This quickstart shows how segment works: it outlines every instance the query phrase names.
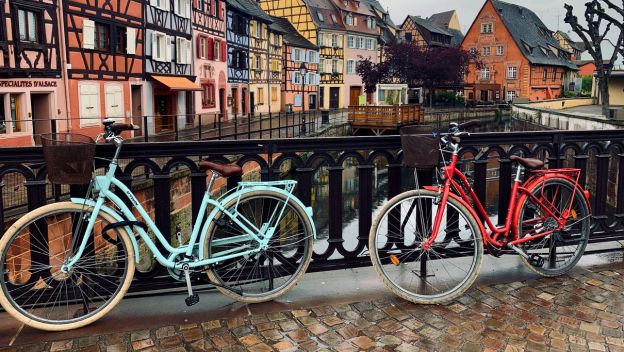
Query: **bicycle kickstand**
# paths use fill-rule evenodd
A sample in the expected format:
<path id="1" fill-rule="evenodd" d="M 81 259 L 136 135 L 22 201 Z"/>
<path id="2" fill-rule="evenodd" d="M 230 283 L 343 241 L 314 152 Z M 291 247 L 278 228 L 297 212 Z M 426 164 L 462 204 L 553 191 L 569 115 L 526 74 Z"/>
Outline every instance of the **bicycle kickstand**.
<path id="1" fill-rule="evenodd" d="M 190 268 L 188 264 L 184 264 L 183 267 L 186 282 L 188 291 L 188 296 L 185 300 L 186 305 L 190 307 L 198 303 L 199 302 L 199 298 L 198 294 L 194 293 L 193 293 L 191 281 L 190 276 Z"/>

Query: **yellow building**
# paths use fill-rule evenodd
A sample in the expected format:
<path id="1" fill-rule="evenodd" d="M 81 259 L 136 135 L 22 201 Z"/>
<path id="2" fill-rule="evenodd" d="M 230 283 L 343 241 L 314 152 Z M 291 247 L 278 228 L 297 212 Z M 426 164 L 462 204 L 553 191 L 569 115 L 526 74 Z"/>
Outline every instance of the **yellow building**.
<path id="1" fill-rule="evenodd" d="M 611 106 L 619 106 L 624 107 L 624 69 L 615 70 L 615 68 L 610 75 L 609 82 L 609 102 Z M 597 99 L 599 105 L 601 103 L 600 101 L 597 77 L 594 76 L 593 87 L 592 91 L 593 93 L 593 97 Z"/>

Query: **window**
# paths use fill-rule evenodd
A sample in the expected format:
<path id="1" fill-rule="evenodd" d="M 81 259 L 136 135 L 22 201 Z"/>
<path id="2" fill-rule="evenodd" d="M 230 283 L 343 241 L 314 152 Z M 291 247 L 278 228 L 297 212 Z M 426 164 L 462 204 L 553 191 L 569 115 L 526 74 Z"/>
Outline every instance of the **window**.
<path id="1" fill-rule="evenodd" d="M 190 0 L 174 0 L 174 13 L 180 17 L 189 18 L 191 17 Z"/>
<path id="2" fill-rule="evenodd" d="M 336 23 L 337 23 L 337 19 L 335 15 L 335 14 L 332 13 L 331 16 L 333 22 Z"/>
<path id="3" fill-rule="evenodd" d="M 213 60 L 215 61 L 219 61 L 221 56 L 221 41 L 217 40 L 214 40 L 213 43 Z"/>
<path id="4" fill-rule="evenodd" d="M 271 101 L 274 102 L 278 101 L 279 95 L 278 88 L 276 87 L 271 87 Z"/>
<path id="5" fill-rule="evenodd" d="M 296 62 L 298 62 L 302 61 L 302 57 L 301 50 L 299 49 L 294 48 L 292 54 L 292 60 Z"/>
<path id="6" fill-rule="evenodd" d="M 339 64 L 339 60 L 334 59 L 333 61 L 332 59 L 332 73 L 340 73 L 341 69 L 341 68 Z"/>
<path id="7" fill-rule="evenodd" d="M 556 81 L 557 77 L 557 73 L 556 69 L 553 69 L 552 80 L 553 82 Z"/>
<path id="8" fill-rule="evenodd" d="M 318 63 L 318 56 L 317 52 L 313 51 L 309 51 L 308 58 L 308 62 L 311 63 Z"/>
<path id="9" fill-rule="evenodd" d="M 104 24 L 96 23 L 95 26 L 95 43 L 94 49 L 98 50 L 107 51 L 110 49 L 110 27 Z"/>
<path id="10" fill-rule="evenodd" d="M 322 59 L 322 57 L 319 61 L 319 72 L 324 73 L 326 72 L 325 68 L 326 62 L 325 64 L 325 59 Z"/>
<path id="11" fill-rule="evenodd" d="M 405 32 L 405 40 L 409 42 L 413 41 L 413 34 L 411 32 L 407 32 L 406 34 Z"/>
<path id="12" fill-rule="evenodd" d="M 165 62 L 171 61 L 171 41 L 168 35 L 158 32 L 154 32 L 152 36 L 152 59 L 156 61 L 161 61 Z"/>
<path id="13" fill-rule="evenodd" d="M 507 91 L 507 100 L 508 102 L 512 102 L 515 98 L 517 95 L 516 96 L 516 91 L 510 90 L 512 91 Z"/>
<path id="14" fill-rule="evenodd" d="M 169 11 L 169 0 L 150 0 L 150 4 L 153 6 L 158 8 L 164 11 Z"/>
<path id="15" fill-rule="evenodd" d="M 346 73 L 349 74 L 355 74 L 355 61 L 351 60 L 347 60 L 346 64 Z"/>
<path id="16" fill-rule="evenodd" d="M 360 37 L 357 37 L 356 40 L 356 48 L 360 49 L 364 48 L 364 38 Z"/>
<path id="17" fill-rule="evenodd" d="M 477 53 L 477 49 L 475 48 L 471 48 L 470 47 L 469 52 L 474 55 Z"/>
<path id="18" fill-rule="evenodd" d="M 191 64 L 191 42 L 185 38 L 177 37 L 176 40 L 176 62 L 179 64 Z"/>
<path id="19" fill-rule="evenodd" d="M 483 23 L 481 26 L 481 33 L 488 34 L 493 32 L 493 27 L 492 23 Z"/>
<path id="20" fill-rule="evenodd" d="M 354 24 L 354 20 L 352 15 L 351 14 L 347 14 L 349 15 L 346 15 L 345 19 L 345 23 L 350 26 L 353 26 Z"/>
<path id="21" fill-rule="evenodd" d="M 295 84 L 302 84 L 302 76 L 300 72 L 298 71 L 293 71 L 293 76 L 292 83 Z"/>
<path id="22" fill-rule="evenodd" d="M 367 19 L 367 27 L 370 29 L 375 29 L 376 27 L 376 22 L 374 18 L 370 17 L 368 18 Z"/>
<path id="23" fill-rule="evenodd" d="M 272 60 L 271 63 L 271 71 L 275 72 L 279 72 L 281 71 L 280 62 L 279 60 Z"/>
<path id="24" fill-rule="evenodd" d="M 517 79 L 517 67 L 515 66 L 509 66 L 507 72 L 507 79 Z"/>
<path id="25" fill-rule="evenodd" d="M 324 22 L 324 17 L 322 13 L 321 12 L 317 12 L 318 17 L 321 22 Z"/>
<path id="26" fill-rule="evenodd" d="M 19 33 L 19 40 L 24 42 L 40 43 L 40 13 L 29 10 L 19 9 L 18 11 Z"/>
<path id="27" fill-rule="evenodd" d="M 489 56 L 490 54 L 490 47 L 484 47 L 482 50 L 482 55 L 485 56 Z"/>
<path id="28" fill-rule="evenodd" d="M 199 41 L 200 39 L 199 56 L 200 58 L 204 58 L 204 60 L 207 56 L 207 49 L 206 51 L 207 43 L 207 38 L 203 36 L 200 36 Z"/>
<path id="29" fill-rule="evenodd" d="M 490 79 L 490 69 L 486 67 L 481 69 L 481 80 L 482 80 L 486 81 Z"/>
<path id="30" fill-rule="evenodd" d="M 99 84 L 93 83 L 83 83 L 79 85 L 79 101 L 80 109 L 81 127 L 90 126 L 97 126 L 99 122 L 100 113 L 99 109 L 100 105 L 99 94 Z"/>
<path id="31" fill-rule="evenodd" d="M 350 35 L 348 36 L 347 37 L 347 48 L 354 48 L 355 46 L 355 37 Z"/>
<path id="32" fill-rule="evenodd" d="M 504 54 L 504 46 L 502 45 L 498 45 L 497 47 L 497 51 L 496 55 L 499 56 L 503 56 Z"/>
<path id="33" fill-rule="evenodd" d="M 260 55 L 259 55 L 255 57 L 255 67 L 258 71 L 259 70 L 263 69 L 262 64 L 262 59 Z"/>
<path id="34" fill-rule="evenodd" d="M 121 85 L 115 84 L 105 84 L 105 89 L 106 118 L 120 118 L 124 117 L 124 110 L 123 89 Z"/>
<path id="35" fill-rule="evenodd" d="M 373 50 L 373 39 L 366 39 L 365 46 L 366 49 L 369 50 Z"/>
<path id="36" fill-rule="evenodd" d="M 332 37 L 332 47 L 339 47 L 338 36 L 337 34 L 333 34 Z"/>
<path id="37" fill-rule="evenodd" d="M 261 38 L 265 37 L 263 35 L 262 29 L 263 25 L 261 23 L 257 22 L 256 23 L 256 38 Z"/>
<path id="38" fill-rule="evenodd" d="M 548 73 L 548 69 L 546 68 L 544 68 L 543 73 L 543 81 L 546 81 L 547 79 Z"/>
<path id="39" fill-rule="evenodd" d="M 258 96 L 258 105 L 263 105 L 264 103 L 264 88 L 258 88 L 258 92 L 257 90 Z"/>
<path id="40" fill-rule="evenodd" d="M 213 83 L 209 83 L 205 84 L 202 84 L 202 106 L 204 109 L 208 108 L 212 108 L 216 106 L 215 101 L 215 87 Z"/>
<path id="41" fill-rule="evenodd" d="M 116 27 L 116 37 L 115 48 L 117 53 L 125 53 L 127 50 L 127 32 L 125 27 Z"/>

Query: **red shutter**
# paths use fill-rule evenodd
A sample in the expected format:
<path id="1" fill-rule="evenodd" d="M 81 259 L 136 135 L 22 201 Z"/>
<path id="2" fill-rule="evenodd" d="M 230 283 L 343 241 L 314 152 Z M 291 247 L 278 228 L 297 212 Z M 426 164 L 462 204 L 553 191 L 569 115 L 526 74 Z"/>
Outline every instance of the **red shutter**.
<path id="1" fill-rule="evenodd" d="M 198 7 L 198 0 L 193 0 L 193 4 L 195 9 L 199 8 Z"/>
<path id="2" fill-rule="evenodd" d="M 210 15 L 213 16 L 217 16 L 215 15 L 219 12 L 215 9 L 215 5 L 214 0 L 208 0 L 210 3 Z"/>
<path id="3" fill-rule="evenodd" d="M 207 51 L 207 59 L 210 60 L 214 60 L 214 43 L 213 38 L 208 38 L 207 43 L 208 47 L 206 51 Z"/>
<path id="4" fill-rule="evenodd" d="M 196 38 L 196 48 L 197 54 L 196 52 L 197 58 L 201 58 L 201 48 L 202 36 L 199 36 L 199 34 Z"/>
<path id="5" fill-rule="evenodd" d="M 218 13 L 218 17 L 219 19 L 223 19 L 224 17 L 225 6 L 225 2 L 224 1 L 220 1 L 219 6 L 220 7 Z"/>
<path id="6" fill-rule="evenodd" d="M 227 58 L 227 52 L 226 41 L 221 41 L 221 60 L 222 62 L 226 62 Z"/>

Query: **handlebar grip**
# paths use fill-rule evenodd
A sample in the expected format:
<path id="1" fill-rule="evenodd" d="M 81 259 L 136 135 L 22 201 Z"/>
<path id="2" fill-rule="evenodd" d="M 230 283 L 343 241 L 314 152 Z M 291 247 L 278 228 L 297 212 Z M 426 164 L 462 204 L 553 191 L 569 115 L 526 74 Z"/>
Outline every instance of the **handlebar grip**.
<path id="1" fill-rule="evenodd" d="M 459 129 L 464 129 L 473 127 L 481 125 L 481 122 L 478 120 L 470 120 L 472 121 L 468 121 L 459 125 L 458 124 Z"/>
<path id="2" fill-rule="evenodd" d="M 115 123 L 110 126 L 111 130 L 116 134 L 119 134 L 120 132 L 127 131 L 138 130 L 140 127 L 136 125 L 124 123 Z"/>

